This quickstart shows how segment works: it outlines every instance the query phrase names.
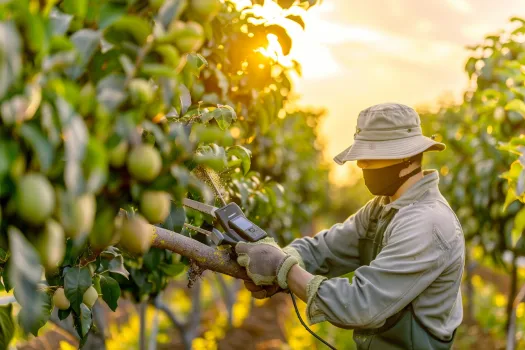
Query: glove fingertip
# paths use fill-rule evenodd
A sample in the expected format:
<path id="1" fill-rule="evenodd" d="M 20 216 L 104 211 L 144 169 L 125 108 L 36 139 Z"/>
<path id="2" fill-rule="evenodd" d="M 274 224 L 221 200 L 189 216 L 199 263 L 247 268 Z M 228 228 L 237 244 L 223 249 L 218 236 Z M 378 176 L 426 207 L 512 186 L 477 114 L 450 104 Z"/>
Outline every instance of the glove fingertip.
<path id="1" fill-rule="evenodd" d="M 247 267 L 249 264 L 250 259 L 248 255 L 244 254 L 239 254 L 237 258 L 237 262 L 240 266 Z"/>
<path id="2" fill-rule="evenodd" d="M 236 253 L 239 254 L 245 253 L 247 252 L 248 244 L 244 242 L 238 242 L 235 246 L 234 248 Z"/>

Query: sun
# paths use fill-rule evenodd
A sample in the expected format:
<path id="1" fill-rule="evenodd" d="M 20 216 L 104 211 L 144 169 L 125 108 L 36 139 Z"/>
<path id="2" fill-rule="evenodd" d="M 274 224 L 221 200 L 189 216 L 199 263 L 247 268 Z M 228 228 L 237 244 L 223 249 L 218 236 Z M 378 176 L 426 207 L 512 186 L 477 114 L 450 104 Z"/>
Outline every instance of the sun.
<path id="1" fill-rule="evenodd" d="M 257 51 L 261 53 L 265 56 L 274 60 L 275 61 L 282 61 L 285 57 L 283 54 L 281 46 L 276 35 L 272 34 L 268 34 L 267 37 L 268 43 L 267 47 L 263 47 L 256 50 Z"/>

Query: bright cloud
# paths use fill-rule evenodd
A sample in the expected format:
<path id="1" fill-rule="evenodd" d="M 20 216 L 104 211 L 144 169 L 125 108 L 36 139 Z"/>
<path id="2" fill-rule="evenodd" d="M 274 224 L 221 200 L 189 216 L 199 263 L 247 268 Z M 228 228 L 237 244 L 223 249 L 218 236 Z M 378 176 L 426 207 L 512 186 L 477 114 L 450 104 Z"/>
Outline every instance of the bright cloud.
<path id="1" fill-rule="evenodd" d="M 470 13 L 472 10 L 472 5 L 466 0 L 447 0 L 447 3 L 455 10 L 462 13 Z"/>

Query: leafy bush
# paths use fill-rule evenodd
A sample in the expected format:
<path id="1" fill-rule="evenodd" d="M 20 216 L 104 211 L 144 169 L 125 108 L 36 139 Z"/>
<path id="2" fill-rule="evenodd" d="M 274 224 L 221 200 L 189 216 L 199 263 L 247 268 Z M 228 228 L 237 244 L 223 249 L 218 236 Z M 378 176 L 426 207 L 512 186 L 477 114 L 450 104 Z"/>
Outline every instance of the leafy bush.
<path id="1" fill-rule="evenodd" d="M 124 288 L 137 300 L 149 300 L 165 288 L 169 280 L 183 271 L 185 260 L 168 251 L 150 247 L 153 223 L 190 236 L 182 224 L 209 225 L 209 219 L 180 207 L 185 196 L 213 202 L 213 193 L 199 174 L 204 169 L 220 176 L 226 195 L 243 206 L 252 217 L 267 225 L 274 236 L 298 230 L 302 222 L 317 212 L 326 197 L 327 171 L 321 164 L 320 149 L 308 146 L 317 138 L 313 129 L 320 113 L 293 109 L 288 96 L 292 86 L 289 74 L 298 66 L 283 66 L 279 61 L 264 55 L 260 48 L 268 46 L 268 35 L 276 35 L 285 55 L 293 44 L 285 29 L 248 9 L 238 9 L 232 1 L 175 0 L 49 1 L 1 1 L 0 7 L 0 259 L 4 289 L 13 290 L 22 309 L 17 318 L 23 329 L 36 335 L 49 318 L 53 305 L 52 296 L 63 288 L 70 307 L 61 299 L 60 319 L 71 316 L 83 343 L 92 328 L 93 289 L 114 311 Z M 302 24 L 300 17 L 283 10 L 282 16 Z M 313 5 L 315 1 L 299 1 L 303 9 Z M 11 321 L 11 308 L 0 310 Z M 4 332 L 2 341 L 9 342 L 11 332 Z M 41 281 L 41 264 L 45 265 L 45 281 Z M 279 1 L 285 10 L 294 2 Z M 288 134 L 293 130 L 298 144 Z M 205 243 L 206 237 L 194 236 Z"/>

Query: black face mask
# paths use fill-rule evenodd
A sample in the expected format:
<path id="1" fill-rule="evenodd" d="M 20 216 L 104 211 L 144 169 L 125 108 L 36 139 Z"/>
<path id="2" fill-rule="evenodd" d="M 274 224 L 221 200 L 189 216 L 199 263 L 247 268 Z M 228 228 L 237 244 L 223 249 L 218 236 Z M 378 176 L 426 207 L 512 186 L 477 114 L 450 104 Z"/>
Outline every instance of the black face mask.
<path id="1" fill-rule="evenodd" d="M 394 195 L 404 182 L 422 170 L 420 166 L 405 176 L 399 177 L 400 172 L 411 164 L 410 160 L 390 166 L 377 169 L 362 169 L 365 182 L 365 184 L 372 194 L 378 196 L 390 196 Z"/>

